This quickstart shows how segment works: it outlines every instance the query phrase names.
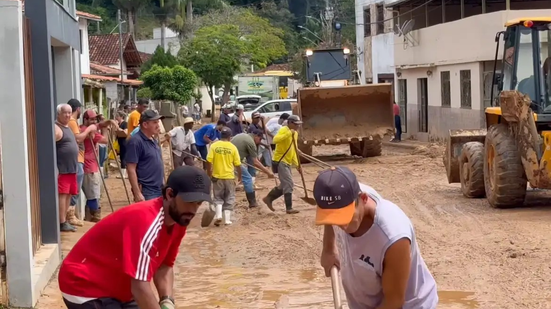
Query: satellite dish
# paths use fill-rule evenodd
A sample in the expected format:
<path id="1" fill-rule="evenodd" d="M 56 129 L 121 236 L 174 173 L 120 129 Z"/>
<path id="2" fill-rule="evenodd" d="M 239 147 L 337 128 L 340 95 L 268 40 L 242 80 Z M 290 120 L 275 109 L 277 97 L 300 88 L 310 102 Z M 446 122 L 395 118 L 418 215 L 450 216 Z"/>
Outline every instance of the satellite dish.
<path id="1" fill-rule="evenodd" d="M 401 28 L 401 32 L 404 36 L 408 34 L 413 28 L 415 24 L 415 20 L 411 19 L 409 20 L 408 20 L 403 24 Z"/>

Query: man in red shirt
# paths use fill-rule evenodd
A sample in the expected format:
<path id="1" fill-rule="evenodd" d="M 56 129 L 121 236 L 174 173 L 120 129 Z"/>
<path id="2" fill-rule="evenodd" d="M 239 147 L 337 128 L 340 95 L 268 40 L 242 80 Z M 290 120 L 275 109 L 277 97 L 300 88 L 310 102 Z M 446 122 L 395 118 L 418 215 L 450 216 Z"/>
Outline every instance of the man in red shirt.
<path id="1" fill-rule="evenodd" d="M 400 142 L 401 140 L 402 128 L 401 124 L 400 109 L 399 105 L 395 102 L 394 101 L 393 108 L 394 116 L 395 128 L 396 132 L 395 133 L 395 137 L 393 140 L 393 142 Z"/>
<path id="2" fill-rule="evenodd" d="M 76 244 L 62 263 L 59 273 L 59 286 L 68 309 L 144 309 L 175 308 L 173 299 L 174 263 L 187 227 L 204 201 L 210 202 L 211 183 L 209 177 L 203 170 L 193 166 L 183 166 L 177 168 L 169 175 L 166 186 L 162 189 L 162 197 L 129 205 L 114 212 L 92 227 Z M 160 298 L 158 302 L 150 283 L 152 278 Z"/>
<path id="3" fill-rule="evenodd" d="M 108 144 L 108 139 L 107 134 L 109 134 L 107 130 L 107 125 L 118 126 L 112 122 L 114 121 L 108 121 L 98 124 L 98 116 L 94 110 L 89 109 L 84 112 L 83 117 L 83 124 L 80 128 L 81 132 L 85 132 L 88 126 L 97 125 L 103 132 L 105 136 L 97 132 L 91 134 L 84 139 L 84 175 L 82 188 L 87 200 L 86 205 L 86 211 L 90 213 L 85 217 L 92 222 L 97 222 L 101 220 L 101 209 L 99 204 L 99 200 L 101 195 L 101 175 L 96 155 L 99 159 L 98 144 Z"/>

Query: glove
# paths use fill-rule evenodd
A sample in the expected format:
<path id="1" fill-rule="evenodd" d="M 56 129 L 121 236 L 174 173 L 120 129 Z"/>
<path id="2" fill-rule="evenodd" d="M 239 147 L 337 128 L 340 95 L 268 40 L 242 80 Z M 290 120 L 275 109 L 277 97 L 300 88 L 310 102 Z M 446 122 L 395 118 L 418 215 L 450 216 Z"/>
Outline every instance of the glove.
<path id="1" fill-rule="evenodd" d="M 160 305 L 161 309 L 174 309 L 176 308 L 174 303 L 169 299 L 165 299 L 160 302 Z"/>

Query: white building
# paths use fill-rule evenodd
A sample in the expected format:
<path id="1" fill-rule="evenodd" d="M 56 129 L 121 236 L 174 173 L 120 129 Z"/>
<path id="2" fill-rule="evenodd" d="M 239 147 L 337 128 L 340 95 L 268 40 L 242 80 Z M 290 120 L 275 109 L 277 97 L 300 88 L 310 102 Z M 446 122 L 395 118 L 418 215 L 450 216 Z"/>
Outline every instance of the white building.
<path id="1" fill-rule="evenodd" d="M 391 10 L 385 7 L 384 0 L 356 0 L 355 5 L 356 35 L 356 44 L 357 66 L 360 73 L 360 78 L 361 84 L 379 83 L 386 82 L 393 82 L 394 78 L 394 34 L 393 30 L 394 24 L 392 17 L 393 14 Z"/>
<path id="2" fill-rule="evenodd" d="M 514 18 L 536 16 L 551 16 L 551 1 L 535 1 L 505 0 L 487 2 L 482 0 L 476 4 L 468 4 L 463 0 L 442 0 L 419 3 L 408 0 L 387 0 L 386 7 L 395 11 L 402 26 L 407 20 L 414 20 L 412 31 L 405 35 L 399 36 L 394 33 L 394 62 L 396 73 L 396 100 L 401 107 L 403 128 L 407 134 L 421 140 L 437 140 L 446 138 L 450 129 L 473 128 L 485 127 L 484 108 L 490 105 L 490 94 L 496 47 L 495 37 L 497 32 L 503 31 L 505 22 Z M 503 44 L 501 40 L 498 59 L 502 59 Z M 501 68 L 500 61 L 497 68 Z"/>
<path id="3" fill-rule="evenodd" d="M 139 51 L 144 53 L 153 54 L 157 47 L 161 45 L 161 28 L 155 28 L 153 31 L 153 39 L 142 40 L 136 41 L 136 46 Z M 180 39 L 177 33 L 170 29 L 166 27 L 165 36 L 165 50 L 170 50 L 171 54 L 175 56 L 177 55 L 180 48 Z"/>

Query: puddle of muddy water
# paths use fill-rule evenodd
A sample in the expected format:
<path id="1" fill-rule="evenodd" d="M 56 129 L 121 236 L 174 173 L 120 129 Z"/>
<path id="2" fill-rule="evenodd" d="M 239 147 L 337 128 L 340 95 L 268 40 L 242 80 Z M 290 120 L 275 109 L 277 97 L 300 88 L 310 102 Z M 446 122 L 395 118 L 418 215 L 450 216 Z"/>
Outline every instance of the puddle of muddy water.
<path id="1" fill-rule="evenodd" d="M 323 308 L 334 308 L 330 280 L 324 276 L 323 270 L 319 268 L 294 269 L 290 267 L 285 269 L 277 269 L 248 265 L 243 261 L 226 261 L 216 245 L 216 235 L 209 231 L 190 231 L 186 237 L 183 249 L 175 266 L 176 276 L 176 284 L 175 299 L 179 309 L 206 308 L 276 308 L 276 304 L 285 303 L 280 308 L 300 308 L 304 309 Z M 439 291 L 439 308 L 452 309 L 466 309 L 479 308 L 479 303 L 472 292 L 446 291 Z M 344 293 L 341 286 L 341 295 L 344 300 Z"/>

